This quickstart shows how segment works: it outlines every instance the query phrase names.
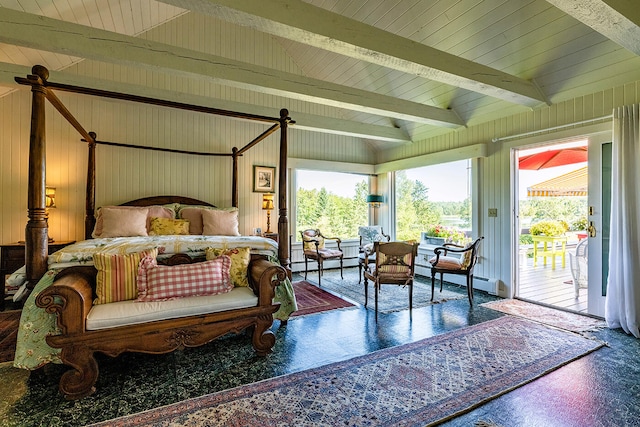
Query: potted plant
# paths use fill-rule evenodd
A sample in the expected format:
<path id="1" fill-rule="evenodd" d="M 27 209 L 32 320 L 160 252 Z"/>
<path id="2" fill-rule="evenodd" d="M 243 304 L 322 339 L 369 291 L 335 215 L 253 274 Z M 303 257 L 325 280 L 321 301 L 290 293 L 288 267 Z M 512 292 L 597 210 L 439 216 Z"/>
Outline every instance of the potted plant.
<path id="1" fill-rule="evenodd" d="M 465 237 L 464 232 L 454 227 L 450 227 L 437 224 L 435 225 L 428 225 L 426 231 L 422 233 L 424 243 L 440 246 L 447 242 L 452 242 L 459 243 L 464 241 Z"/>

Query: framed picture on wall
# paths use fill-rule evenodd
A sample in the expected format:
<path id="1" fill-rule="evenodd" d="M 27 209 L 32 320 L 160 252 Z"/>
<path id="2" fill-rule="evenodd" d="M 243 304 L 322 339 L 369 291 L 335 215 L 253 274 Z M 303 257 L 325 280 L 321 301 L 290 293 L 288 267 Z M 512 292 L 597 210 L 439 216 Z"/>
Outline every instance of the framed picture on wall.
<path id="1" fill-rule="evenodd" d="M 253 183 L 254 181 L 253 190 L 254 192 L 273 193 L 275 189 L 275 173 L 276 169 L 275 167 L 259 166 L 254 165 L 254 170 Z"/>

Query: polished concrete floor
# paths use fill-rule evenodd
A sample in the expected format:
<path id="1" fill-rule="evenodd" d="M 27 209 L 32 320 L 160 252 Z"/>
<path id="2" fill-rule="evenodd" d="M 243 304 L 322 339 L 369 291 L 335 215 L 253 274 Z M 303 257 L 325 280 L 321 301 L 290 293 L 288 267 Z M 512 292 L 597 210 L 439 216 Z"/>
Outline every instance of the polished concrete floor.
<path id="1" fill-rule="evenodd" d="M 125 354 L 115 359 L 104 356 L 99 358 L 100 372 L 96 393 L 88 398 L 74 402 L 66 402 L 57 392 L 57 382 L 64 368 L 55 364 L 32 374 L 0 364 L 0 426 L 84 425 L 91 422 L 109 419 L 217 391 L 366 354 L 379 349 L 400 345 L 499 317 L 501 313 L 479 306 L 484 302 L 497 299 L 481 292 L 476 292 L 475 306 L 471 309 L 466 298 L 420 308 L 380 315 L 377 322 L 373 312 L 362 307 L 316 314 L 292 319 L 285 325 L 274 324 L 277 340 L 274 353 L 265 358 L 254 357 L 246 336 L 225 337 L 203 347 L 161 355 Z M 591 333 L 593 337 L 606 341 L 609 345 L 521 387 L 514 390 L 444 424 L 448 426 L 474 426 L 478 421 L 492 422 L 505 427 L 528 426 L 640 426 L 640 341 L 619 331 L 607 330 Z M 465 289 L 452 285 L 447 288 L 465 294 Z"/>

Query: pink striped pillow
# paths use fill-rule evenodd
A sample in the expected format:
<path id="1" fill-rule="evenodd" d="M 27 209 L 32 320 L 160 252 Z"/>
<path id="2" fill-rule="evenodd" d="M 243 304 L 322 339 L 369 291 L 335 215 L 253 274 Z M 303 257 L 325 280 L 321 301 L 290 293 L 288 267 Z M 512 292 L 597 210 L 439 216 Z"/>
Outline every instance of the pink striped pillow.
<path id="1" fill-rule="evenodd" d="M 136 284 L 136 278 L 140 261 L 144 258 L 151 258 L 155 260 L 158 252 L 158 248 L 153 248 L 145 251 L 126 254 L 95 253 L 93 256 L 94 264 L 98 272 L 96 279 L 96 293 L 97 297 L 94 301 L 94 304 L 106 304 L 106 303 L 136 299 L 138 295 Z"/>
<path id="2" fill-rule="evenodd" d="M 231 258 L 225 254 L 214 260 L 173 266 L 167 266 L 157 265 L 155 258 L 146 257 L 141 260 L 137 277 L 138 297 L 137 301 L 162 301 L 185 297 L 222 294 L 228 292 L 233 288 L 230 277 Z"/>

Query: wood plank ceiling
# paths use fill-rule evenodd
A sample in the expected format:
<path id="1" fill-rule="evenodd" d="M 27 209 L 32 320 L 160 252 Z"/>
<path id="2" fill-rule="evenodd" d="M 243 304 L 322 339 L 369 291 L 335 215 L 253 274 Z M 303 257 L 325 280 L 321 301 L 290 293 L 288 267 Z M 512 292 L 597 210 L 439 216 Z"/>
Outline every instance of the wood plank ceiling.
<path id="1" fill-rule="evenodd" d="M 295 115 L 300 128 L 346 134 L 369 140 L 378 150 L 420 139 L 603 90 L 640 79 L 640 10 L 627 0 L 307 0 L 45 0 L 0 0 L 0 86 L 0 97 L 14 88 L 13 75 L 23 75 L 33 64 L 42 64 L 58 72 L 83 59 L 140 67 L 290 99 L 324 105 L 338 121 L 322 115 Z M 250 63 L 147 40 L 141 34 L 190 12 L 266 33 L 273 37 L 300 70 L 297 74 Z M 126 88 L 129 92 L 212 105 L 210 100 L 129 84 Z M 268 106 L 233 104 L 234 109 L 264 114 Z M 56 81 L 74 82 L 78 77 L 57 72 Z M 97 82 L 93 86 L 110 89 L 108 81 Z M 180 61 L 167 60 L 179 56 Z"/>

